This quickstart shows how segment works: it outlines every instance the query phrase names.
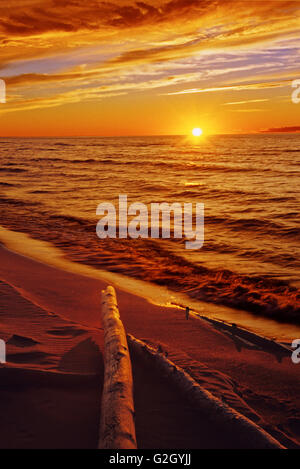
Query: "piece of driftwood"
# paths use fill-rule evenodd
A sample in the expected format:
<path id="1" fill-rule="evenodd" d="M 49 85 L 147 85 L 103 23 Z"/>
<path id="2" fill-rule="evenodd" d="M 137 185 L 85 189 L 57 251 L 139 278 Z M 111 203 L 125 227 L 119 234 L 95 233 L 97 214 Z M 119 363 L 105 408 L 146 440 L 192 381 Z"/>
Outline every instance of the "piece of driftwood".
<path id="1" fill-rule="evenodd" d="M 132 370 L 125 330 L 120 317 L 114 288 L 110 286 L 102 293 L 102 316 L 104 331 L 104 363 L 105 367 L 104 376 L 104 383 L 101 407 L 101 415 L 99 449 L 137 449 L 134 416 L 133 387 Z"/>
<path id="2" fill-rule="evenodd" d="M 179 390 L 187 401 L 196 409 L 200 410 L 205 418 L 220 428 L 225 432 L 232 435 L 233 444 L 246 449 L 286 449 L 281 444 L 263 429 L 216 397 L 202 387 L 189 375 L 182 369 L 169 360 L 161 353 L 149 346 L 144 342 L 129 334 L 127 336 L 130 350 L 152 366 L 156 368 L 159 373 L 163 374 L 170 383 Z"/>

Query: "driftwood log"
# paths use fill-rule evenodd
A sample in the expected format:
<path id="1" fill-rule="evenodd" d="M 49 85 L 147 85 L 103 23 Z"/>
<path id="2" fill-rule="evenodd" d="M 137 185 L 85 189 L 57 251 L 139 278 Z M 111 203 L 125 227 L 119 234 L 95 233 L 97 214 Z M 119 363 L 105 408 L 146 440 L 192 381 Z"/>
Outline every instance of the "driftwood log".
<path id="1" fill-rule="evenodd" d="M 104 383 L 101 407 L 101 417 L 100 428 L 99 449 L 137 449 L 134 416 L 133 387 L 132 371 L 126 335 L 119 313 L 114 287 L 109 286 L 106 290 L 102 292 L 102 316 L 104 331 L 104 364 L 105 368 L 104 375 Z"/>
<path id="2" fill-rule="evenodd" d="M 233 444 L 246 449 L 286 449 L 281 444 L 263 429 L 216 397 L 202 387 L 188 374 L 181 368 L 177 366 L 163 355 L 142 341 L 137 339 L 128 333 L 127 337 L 131 352 L 141 357 L 144 362 L 149 364 L 168 380 L 183 396 L 195 409 L 199 409 L 203 413 L 203 417 L 210 421 L 217 427 L 221 428 L 224 433 L 232 435 Z"/>

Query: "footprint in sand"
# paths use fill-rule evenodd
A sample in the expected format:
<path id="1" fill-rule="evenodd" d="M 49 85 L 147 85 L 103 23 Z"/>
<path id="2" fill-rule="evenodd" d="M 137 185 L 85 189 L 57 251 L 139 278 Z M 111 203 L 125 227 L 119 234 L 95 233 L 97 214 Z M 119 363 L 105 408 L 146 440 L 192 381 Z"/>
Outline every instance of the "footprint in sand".
<path id="1" fill-rule="evenodd" d="M 86 333 L 86 331 L 77 328 L 73 326 L 67 326 L 63 327 L 60 327 L 46 331 L 48 335 L 51 335 L 57 337 L 62 337 L 71 338 L 76 337 L 82 335 Z"/>
<path id="2" fill-rule="evenodd" d="M 40 343 L 31 338 L 14 334 L 7 342 L 7 344 L 22 348 L 35 346 L 36 345 Z"/>

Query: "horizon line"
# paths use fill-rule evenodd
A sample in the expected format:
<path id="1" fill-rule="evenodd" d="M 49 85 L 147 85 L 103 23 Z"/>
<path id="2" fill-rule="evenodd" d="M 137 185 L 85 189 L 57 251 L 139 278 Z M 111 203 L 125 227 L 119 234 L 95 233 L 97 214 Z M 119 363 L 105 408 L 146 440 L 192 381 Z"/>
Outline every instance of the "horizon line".
<path id="1" fill-rule="evenodd" d="M 136 138 L 171 137 L 191 137 L 191 134 L 142 134 L 138 135 L 39 135 L 0 135 L 0 139 L 5 138 L 68 138 Z M 212 133 L 204 134 L 203 137 L 210 136 L 231 136 L 254 135 L 277 134 L 300 134 L 300 131 L 273 131 L 263 130 L 261 131 L 246 132 L 218 133 Z"/>

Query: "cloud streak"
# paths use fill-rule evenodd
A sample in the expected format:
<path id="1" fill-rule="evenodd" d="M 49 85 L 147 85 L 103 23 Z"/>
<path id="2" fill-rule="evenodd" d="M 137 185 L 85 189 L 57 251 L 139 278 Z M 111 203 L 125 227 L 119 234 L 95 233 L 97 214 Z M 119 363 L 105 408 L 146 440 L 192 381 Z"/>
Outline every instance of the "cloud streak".
<path id="1" fill-rule="evenodd" d="M 300 126 L 288 126 L 284 127 L 270 128 L 261 132 L 265 133 L 295 133 L 300 132 Z"/>
<path id="2" fill-rule="evenodd" d="M 175 95 L 190 94 L 207 93 L 225 91 L 235 91 L 250 90 L 254 90 L 270 88 L 274 88 L 287 86 L 288 80 L 279 82 L 277 81 L 272 82 L 250 83 L 246 83 L 216 87 L 208 88 L 201 88 L 187 89 L 173 92 L 165 93 L 165 95 L 171 95 L 169 96 Z"/>
<path id="3" fill-rule="evenodd" d="M 234 102 L 223 103 L 223 105 L 228 106 L 236 105 L 253 104 L 251 103 L 265 102 L 270 101 L 267 99 L 249 99 L 251 100 L 247 100 Z"/>

